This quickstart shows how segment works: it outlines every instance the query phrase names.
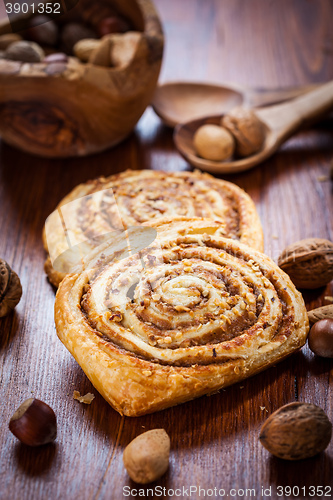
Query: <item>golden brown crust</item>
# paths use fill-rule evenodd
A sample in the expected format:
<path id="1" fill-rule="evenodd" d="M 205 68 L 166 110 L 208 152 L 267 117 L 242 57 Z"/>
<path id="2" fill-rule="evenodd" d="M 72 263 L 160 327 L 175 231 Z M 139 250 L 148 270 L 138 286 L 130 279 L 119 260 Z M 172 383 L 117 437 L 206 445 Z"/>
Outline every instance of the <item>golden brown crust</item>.
<path id="1" fill-rule="evenodd" d="M 46 225 L 47 233 L 43 234 L 44 245 L 52 259 L 44 266 L 51 282 L 57 286 L 63 277 L 72 270 L 65 258 L 52 268 L 51 262 L 68 249 L 68 240 L 73 245 L 84 242 L 86 253 L 99 244 L 101 236 L 114 231 L 162 218 L 180 216 L 209 218 L 220 222 L 224 229 L 224 235 L 242 242 L 258 250 L 263 251 L 263 234 L 259 218 L 252 200 L 242 189 L 231 183 L 200 172 L 182 172 L 170 173 L 149 170 L 128 171 L 105 178 L 100 178 L 78 186 L 62 200 L 57 209 L 49 218 Z M 104 191 L 101 195 L 92 200 L 89 195 Z M 61 218 L 58 212 L 61 207 Z M 64 225 L 67 231 L 65 236 Z"/>
<path id="2" fill-rule="evenodd" d="M 302 296 L 295 288 L 288 276 L 266 256 L 240 243 L 223 237 L 220 223 L 204 219 L 179 218 L 175 220 L 165 220 L 144 225 L 157 231 L 157 238 L 149 247 L 136 254 L 116 261 L 111 243 L 104 244 L 85 259 L 86 272 L 66 277 L 59 287 L 55 305 L 55 319 L 58 336 L 75 358 L 98 391 L 121 414 L 136 416 L 160 410 L 215 391 L 255 374 L 287 356 L 304 344 L 308 330 L 308 319 Z M 119 248 L 119 240 L 113 243 Z"/>
<path id="3" fill-rule="evenodd" d="M 57 288 L 61 282 L 66 276 L 66 273 L 62 273 L 55 270 L 52 264 L 50 257 L 48 257 L 45 262 L 44 265 L 44 269 L 46 273 L 51 284 Z"/>

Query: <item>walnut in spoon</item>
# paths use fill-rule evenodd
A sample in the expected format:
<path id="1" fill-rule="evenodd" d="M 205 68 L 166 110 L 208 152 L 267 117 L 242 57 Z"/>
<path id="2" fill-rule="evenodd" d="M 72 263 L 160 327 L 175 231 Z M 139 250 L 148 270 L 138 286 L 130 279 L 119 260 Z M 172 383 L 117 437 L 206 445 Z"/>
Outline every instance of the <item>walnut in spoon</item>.
<path id="1" fill-rule="evenodd" d="M 261 150 L 265 142 L 266 132 L 264 125 L 254 112 L 250 109 L 238 106 L 222 117 L 221 126 L 227 129 L 234 137 L 236 144 L 236 155 L 242 157 L 247 157 Z"/>

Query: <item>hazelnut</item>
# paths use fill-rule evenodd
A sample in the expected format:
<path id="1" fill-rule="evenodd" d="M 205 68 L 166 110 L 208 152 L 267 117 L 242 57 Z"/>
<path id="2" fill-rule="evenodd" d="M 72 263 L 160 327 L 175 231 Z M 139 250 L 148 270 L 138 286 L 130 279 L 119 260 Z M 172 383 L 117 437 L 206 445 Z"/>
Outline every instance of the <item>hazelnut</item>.
<path id="1" fill-rule="evenodd" d="M 19 35 L 15 33 L 9 33 L 0 36 L 0 50 L 6 50 L 12 43 L 23 40 L 21 39 L 23 38 Z"/>
<path id="2" fill-rule="evenodd" d="M 294 402 L 281 407 L 268 418 L 262 427 L 259 438 L 262 445 L 271 453 L 275 456 L 287 460 L 298 460 L 312 457 L 317 454 L 326 449 L 330 441 L 332 432 L 332 425 L 325 413 L 321 408 L 312 404 Z"/>
<path id="3" fill-rule="evenodd" d="M 221 118 L 221 125 L 232 133 L 236 142 L 236 155 L 243 157 L 249 156 L 260 151 L 264 143 L 266 134 L 264 125 L 252 110 L 240 107 L 236 107 L 227 114 Z"/>
<path id="4" fill-rule="evenodd" d="M 100 21 L 97 25 L 97 31 L 99 36 L 102 37 L 109 34 L 116 33 L 123 33 L 129 31 L 130 27 L 127 21 L 123 18 L 119 16 L 115 15 L 100 20 Z"/>
<path id="5" fill-rule="evenodd" d="M 142 484 L 146 484 L 154 481 L 161 477 L 166 471 L 169 465 L 170 443 L 170 438 L 164 429 L 155 429 L 146 432 L 136 437 L 125 449 L 123 455 L 123 460 L 126 470 L 133 481 Z"/>
<path id="6" fill-rule="evenodd" d="M 30 398 L 23 402 L 10 419 L 9 426 L 10 431 L 23 443 L 30 446 L 40 446 L 51 442 L 55 440 L 57 435 L 57 427 L 56 416 L 52 408 L 41 400 Z"/>
<path id="7" fill-rule="evenodd" d="M 19 61 L 23 62 L 36 63 L 40 62 L 44 59 L 45 55 L 44 51 L 39 45 L 34 42 L 28 41 L 19 41 L 15 42 L 8 47 L 6 51 L 6 58 L 10 60 Z"/>
<path id="8" fill-rule="evenodd" d="M 3 259 L 0 259 L 0 318 L 10 313 L 16 306 L 19 302 L 21 298 L 22 294 L 22 288 L 20 280 L 18 276 Z"/>
<path id="9" fill-rule="evenodd" d="M 68 54 L 72 54 L 73 48 L 77 42 L 83 39 L 96 39 L 97 37 L 96 33 L 92 30 L 84 25 L 79 23 L 70 23 L 65 25 L 62 32 L 61 37 L 62 44 L 61 49 Z"/>
<path id="10" fill-rule="evenodd" d="M 308 341 L 309 348 L 317 355 L 323 357 L 329 358 L 333 358 L 333 319 L 322 319 L 314 324 L 309 332 Z"/>
<path id="11" fill-rule="evenodd" d="M 209 160 L 222 161 L 232 156 L 235 145 L 233 137 L 225 128 L 210 124 L 206 124 L 198 128 L 194 135 L 193 143 L 197 152 L 201 157 Z"/>
<path id="12" fill-rule="evenodd" d="M 31 19 L 29 28 L 26 34 L 28 39 L 32 40 L 42 45 L 49 45 L 53 46 L 57 44 L 59 33 L 58 27 L 54 21 L 48 16 L 44 15 L 37 15 Z"/>

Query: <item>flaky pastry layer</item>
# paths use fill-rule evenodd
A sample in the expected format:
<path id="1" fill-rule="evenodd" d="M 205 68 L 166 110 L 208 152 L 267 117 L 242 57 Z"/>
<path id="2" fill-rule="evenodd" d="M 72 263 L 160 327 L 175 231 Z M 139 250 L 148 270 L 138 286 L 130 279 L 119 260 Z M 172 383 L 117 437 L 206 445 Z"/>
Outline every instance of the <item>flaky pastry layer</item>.
<path id="1" fill-rule="evenodd" d="M 181 218 L 148 223 L 137 230 L 154 229 L 158 235 L 148 247 L 133 255 L 119 255 L 121 240 L 105 243 L 86 257 L 84 273 L 66 276 L 58 290 L 55 306 L 55 319 L 58 336 L 75 358 L 98 391 L 120 414 L 136 416 L 160 410 L 218 390 L 250 376 L 274 364 L 301 347 L 305 343 L 308 330 L 308 318 L 302 297 L 286 274 L 267 256 L 247 246 L 223 236 L 223 225 L 209 220 Z"/>

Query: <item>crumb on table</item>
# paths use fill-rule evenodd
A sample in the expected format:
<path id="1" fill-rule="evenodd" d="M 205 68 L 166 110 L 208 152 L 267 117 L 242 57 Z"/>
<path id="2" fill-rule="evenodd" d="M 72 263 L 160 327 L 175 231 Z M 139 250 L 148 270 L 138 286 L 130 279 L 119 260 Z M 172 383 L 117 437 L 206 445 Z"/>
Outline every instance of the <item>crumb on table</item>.
<path id="1" fill-rule="evenodd" d="M 87 404 L 91 404 L 94 398 L 95 398 L 94 394 L 90 393 L 88 393 L 83 396 L 81 396 L 79 391 L 74 390 L 73 397 L 73 399 L 77 400 L 81 403 Z"/>

